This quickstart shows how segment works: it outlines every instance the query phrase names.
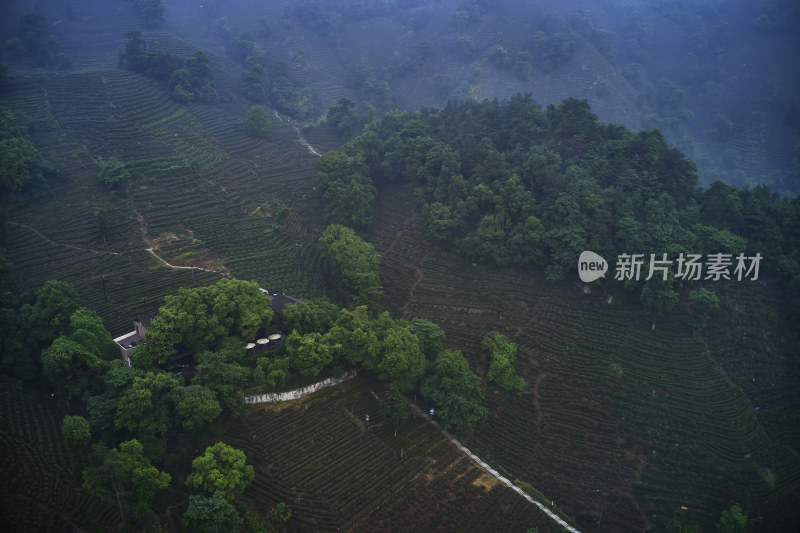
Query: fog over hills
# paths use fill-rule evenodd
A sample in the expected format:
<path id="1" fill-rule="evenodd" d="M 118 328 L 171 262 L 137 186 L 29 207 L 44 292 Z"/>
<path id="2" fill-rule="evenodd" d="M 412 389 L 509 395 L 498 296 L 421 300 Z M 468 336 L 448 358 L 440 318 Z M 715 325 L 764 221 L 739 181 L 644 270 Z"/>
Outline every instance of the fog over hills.
<path id="1" fill-rule="evenodd" d="M 0 512 L 15 531 L 190 531 L 198 493 L 186 480 L 208 442 L 221 440 L 243 453 L 254 472 L 253 482 L 223 510 L 246 531 L 563 531 L 551 512 L 582 532 L 713 531 L 725 520 L 750 517 L 750 531 L 793 531 L 800 525 L 800 360 L 797 356 L 800 305 L 800 4 L 790 0 L 0 0 L 0 475 L 5 477 Z M 135 438 L 126 451 L 152 480 L 169 473 L 172 485 L 145 490 L 103 466 Z M 491 470 L 482 468 L 423 415 L 447 428 Z M 91 433 L 63 430 L 63 416 L 84 417 Z M 255 402 L 307 388 L 311 396 L 276 404 Z M 318 391 L 315 384 L 355 368 L 358 376 Z M 161 308 L 148 334 L 129 333 Z"/>
<path id="2" fill-rule="evenodd" d="M 273 60 L 287 62 L 291 78 L 313 90 L 316 107 L 305 119 L 314 119 L 342 97 L 374 101 L 379 112 L 391 108 L 413 110 L 444 105 L 448 99 L 505 99 L 519 92 L 529 92 L 543 106 L 570 97 L 587 98 L 601 121 L 623 123 L 633 129 L 660 127 L 669 141 L 698 163 L 702 185 L 720 179 L 732 184 L 766 183 L 779 193 L 798 192 L 798 134 L 800 123 L 800 67 L 795 56 L 800 46 L 798 8 L 796 2 L 666 1 L 536 2 L 504 0 L 482 1 L 389 1 L 379 2 L 329 1 L 164 1 L 163 23 L 156 29 L 130 27 L 128 15 L 135 15 L 134 2 L 95 2 L 88 0 L 40 2 L 60 51 L 69 56 L 73 69 L 112 68 L 124 44 L 123 31 L 141 29 L 145 40 L 157 40 L 164 50 L 186 55 L 195 47 L 231 61 L 223 34 L 249 34 Z M 18 34 L 18 16 L 31 7 L 28 2 L 4 3 L 3 42 Z M 19 62 L 7 46 L 4 55 L 14 77 L 33 65 Z"/>

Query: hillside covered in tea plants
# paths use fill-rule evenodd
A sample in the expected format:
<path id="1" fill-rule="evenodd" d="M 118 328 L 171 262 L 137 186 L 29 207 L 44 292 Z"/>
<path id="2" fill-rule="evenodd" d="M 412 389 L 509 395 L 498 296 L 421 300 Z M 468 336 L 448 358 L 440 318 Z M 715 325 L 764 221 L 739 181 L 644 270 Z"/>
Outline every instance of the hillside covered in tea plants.
<path id="1" fill-rule="evenodd" d="M 141 0 L 4 5 L 0 25 L 4 46 L 0 84 L 2 337 L 3 514 L 16 531 L 193 530 L 218 516 L 225 531 L 560 530 L 541 510 L 479 467 L 405 404 L 388 409 L 395 385 L 483 460 L 580 531 L 706 531 L 748 522 L 747 531 L 793 530 L 799 525 L 798 323 L 800 203 L 775 193 L 792 192 L 792 106 L 778 125 L 794 74 L 768 78 L 773 100 L 761 100 L 753 78 L 740 73 L 741 89 L 760 105 L 752 116 L 732 116 L 739 104 L 707 78 L 700 94 L 687 79 L 733 46 L 712 14 L 739 25 L 746 11 L 663 1 L 657 9 L 569 4 L 570 11 L 504 2 L 203 2 Z M 762 257 L 758 277 L 653 280 L 623 283 L 611 267 L 605 279 L 583 284 L 576 274 L 582 250 L 596 251 L 611 263 L 620 253 L 724 254 Z M 107 341 L 132 329 L 134 318 L 162 308 L 151 343 L 125 368 Z M 244 396 L 291 389 L 357 367 L 359 377 L 298 401 L 245 407 Z M 761 6 L 752 33 L 767 32 L 780 44 L 790 7 L 776 1 Z M 655 61 L 668 44 L 651 24 L 664 20 L 693 38 L 676 60 Z M 273 323 L 258 297 L 257 287 L 307 300 Z M 286 346 L 248 358 L 246 343 L 285 328 Z M 230 489 L 216 494 L 205 485 L 204 470 L 228 462 Z M 766 78 L 781 62 L 778 56 L 749 64 Z M 196 351 L 192 364 L 170 360 L 185 347 Z M 770 185 L 742 187 L 750 176 Z"/>

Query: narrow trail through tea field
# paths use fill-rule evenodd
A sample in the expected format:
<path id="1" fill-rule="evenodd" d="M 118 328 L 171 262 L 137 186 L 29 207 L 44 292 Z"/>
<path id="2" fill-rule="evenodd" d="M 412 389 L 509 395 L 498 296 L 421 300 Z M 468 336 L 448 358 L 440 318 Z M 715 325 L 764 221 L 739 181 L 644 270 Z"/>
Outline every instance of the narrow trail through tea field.
<path id="1" fill-rule="evenodd" d="M 35 228 L 16 222 L 8 221 L 7 224 L 12 225 L 29 230 L 35 234 L 48 244 L 55 246 L 62 247 L 95 254 L 120 255 L 120 253 L 106 250 L 99 250 L 90 248 L 86 248 L 54 241 L 43 234 Z"/>
<path id="2" fill-rule="evenodd" d="M 450 442 L 459 450 L 495 478 L 516 492 L 526 500 L 535 505 L 550 518 L 570 533 L 580 533 L 577 529 L 569 525 L 565 520 L 560 517 L 545 504 L 535 499 L 498 472 L 463 445 L 453 436 L 445 430 L 430 416 L 408 399 L 404 398 L 407 404 L 418 414 L 431 424 L 444 435 L 446 439 Z M 245 397 L 245 404 L 270 403 L 295 400 L 311 394 L 324 388 L 338 385 L 355 377 L 356 372 L 350 371 L 340 378 L 330 378 L 305 387 L 277 394 L 256 395 Z"/>
<path id="3" fill-rule="evenodd" d="M 147 253 L 148 252 L 159 261 L 164 264 L 164 265 L 174 269 L 195 270 L 223 274 L 222 272 L 202 267 L 192 266 L 184 266 L 174 265 L 168 262 L 163 258 L 156 253 L 153 248 L 146 248 Z"/>
<path id="4" fill-rule="evenodd" d="M 300 131 L 299 127 L 289 121 L 288 119 L 284 120 L 276 110 L 273 115 L 281 122 L 289 124 L 297 133 L 299 140 L 299 142 L 307 148 L 309 152 L 317 156 L 322 156 L 304 137 Z"/>
<path id="5" fill-rule="evenodd" d="M 544 513 L 570 533 L 579 533 L 579 530 L 571 526 L 547 506 L 529 495 L 523 490 L 498 472 L 463 445 L 447 431 L 445 430 L 431 417 L 420 409 L 417 405 L 411 402 L 407 402 L 416 412 L 436 428 L 458 449 L 494 477 L 507 486 L 516 492 L 529 502 L 534 504 Z"/>

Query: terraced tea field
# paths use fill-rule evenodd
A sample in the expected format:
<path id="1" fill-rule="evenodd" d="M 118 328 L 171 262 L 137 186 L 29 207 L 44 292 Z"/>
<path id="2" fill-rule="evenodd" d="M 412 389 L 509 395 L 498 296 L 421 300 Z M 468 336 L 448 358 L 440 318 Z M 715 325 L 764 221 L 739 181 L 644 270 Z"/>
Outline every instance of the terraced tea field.
<path id="1" fill-rule="evenodd" d="M 656 329 L 651 331 L 651 317 L 632 304 L 608 304 L 606 294 L 584 295 L 580 286 L 546 284 L 540 274 L 475 264 L 426 243 L 418 222 L 411 214 L 409 195 L 398 189 L 381 193 L 373 240 L 382 256 L 381 271 L 383 285 L 388 287 L 386 302 L 397 315 L 428 318 L 444 327 L 450 345 L 463 350 L 482 374 L 489 368 L 479 346 L 482 334 L 499 329 L 520 346 L 516 366 L 527 381 L 524 391 L 509 394 L 489 386 L 486 390 L 491 416 L 465 444 L 499 469 L 530 483 L 570 512 L 586 531 L 636 531 L 661 522 L 685 506 L 682 517 L 712 527 L 721 511 L 737 501 L 768 514 L 778 528 L 793 523 L 792 496 L 800 484 L 794 448 L 799 440 L 794 415 L 798 400 L 791 383 L 797 371 L 789 344 L 776 344 L 781 321 L 769 307 L 774 297 L 765 284 L 719 284 L 712 286 L 735 304 L 733 315 L 717 320 L 703 335 L 694 335 L 688 325 L 684 302 L 675 312 L 656 319 Z"/>
<path id="2" fill-rule="evenodd" d="M 301 297 L 327 294 L 320 259 L 313 242 L 322 229 L 320 196 L 316 190 L 315 155 L 302 145 L 297 127 L 276 118 L 273 134 L 269 142 L 247 137 L 236 111 L 200 105 L 182 106 L 172 101 L 161 84 L 125 71 L 101 71 L 23 80 L 10 88 L 3 100 L 28 121 L 34 142 L 61 171 L 62 181 L 52 184 L 53 201 L 12 211 L 6 217 L 7 256 L 19 269 L 21 288 L 34 287 L 53 277 L 75 283 L 85 304 L 98 310 L 114 334 L 128 330 L 133 315 L 158 305 L 178 287 L 212 283 L 224 274 L 257 281 L 264 287 L 283 290 Z M 126 195 L 104 189 L 95 178 L 101 161 L 110 157 L 121 159 L 137 181 Z M 277 198 L 291 209 L 282 227 L 255 212 L 258 205 Z M 170 269 L 145 249 L 153 249 L 170 264 L 207 269 Z"/>
<path id="3" fill-rule="evenodd" d="M 229 444 L 244 450 L 256 470 L 256 479 L 243 495 L 251 507 L 266 515 L 272 506 L 283 501 L 292 507 L 291 529 L 300 531 L 341 530 L 368 531 L 408 530 L 525 531 L 535 526 L 541 531 L 559 531 L 558 527 L 535 506 L 476 466 L 425 420 L 411 417 L 397 435 L 382 422 L 377 399 L 384 391 L 380 382 L 362 376 L 337 387 L 326 389 L 304 399 L 278 404 L 263 404 L 249 408 L 228 434 Z M 364 423 L 366 414 L 370 415 L 369 428 Z"/>
<path id="4" fill-rule="evenodd" d="M 81 491 L 69 471 L 70 460 L 61 438 L 61 413 L 56 402 L 51 401 L 43 392 L 25 389 L 9 378 L 0 376 L 0 468 L 3 479 L 0 502 L 0 514 L 3 518 L 3 530 L 19 532 L 69 532 L 78 530 L 94 532 L 110 531 L 133 532 L 133 527 L 120 528 L 118 510 Z"/>

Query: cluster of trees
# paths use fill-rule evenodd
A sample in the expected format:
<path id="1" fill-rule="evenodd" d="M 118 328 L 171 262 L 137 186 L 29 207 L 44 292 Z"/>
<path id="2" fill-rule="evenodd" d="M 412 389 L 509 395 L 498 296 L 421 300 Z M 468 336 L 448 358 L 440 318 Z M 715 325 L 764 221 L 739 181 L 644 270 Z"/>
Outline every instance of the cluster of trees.
<path id="1" fill-rule="evenodd" d="M 706 190 L 699 189 L 696 167 L 677 150 L 670 148 L 658 130 L 634 133 L 622 125 L 600 124 L 585 100 L 569 99 L 543 109 L 528 95 L 518 95 L 506 101 L 451 102 L 443 109 L 388 113 L 338 150 L 326 153 L 319 163 L 320 179 L 324 189 L 346 189 L 348 194 L 324 194 L 324 209 L 329 222 L 349 225 L 362 229 L 368 227 L 376 188 L 393 183 L 404 183 L 413 188 L 430 236 L 471 258 L 503 265 L 523 265 L 544 269 L 547 278 L 556 283 L 574 271 L 577 258 L 583 250 L 593 250 L 605 257 L 615 257 L 620 253 L 667 254 L 674 259 L 680 253 L 724 253 L 769 256 L 768 264 L 762 264 L 762 273 L 780 275 L 792 288 L 793 298 L 800 300 L 800 200 L 779 199 L 764 187 L 738 188 L 716 183 Z M 656 294 L 641 294 L 645 284 L 630 280 L 626 287 L 656 308 L 664 307 L 685 282 L 669 278 Z"/>
<path id="2" fill-rule="evenodd" d="M 243 96 L 255 104 L 269 103 L 281 112 L 299 119 L 308 119 L 318 111 L 318 98 L 314 91 L 309 88 L 299 86 L 290 79 L 288 65 L 281 61 L 271 61 L 258 43 L 255 36 L 248 32 L 238 34 L 229 26 L 227 18 L 223 17 L 215 22 L 216 34 L 225 44 L 228 56 L 245 69 L 241 75 L 240 91 Z M 267 25 L 261 20 L 262 34 L 268 33 Z"/>
<path id="3" fill-rule="evenodd" d="M 53 25 L 45 16 L 41 4 L 37 4 L 33 12 L 20 16 L 18 36 L 7 40 L 5 44 L 5 52 L 12 56 L 28 58 L 47 68 L 52 65 L 56 65 L 59 70 L 68 70 L 73 68 L 71 58 L 67 54 L 59 53 L 59 43 L 57 37 L 49 32 Z"/>
<path id="4" fill-rule="evenodd" d="M 159 530 L 160 518 L 151 510 L 154 498 L 165 491 L 193 494 L 183 519 L 191 531 L 221 531 L 212 527 L 224 523 L 223 531 L 262 531 L 256 519 L 234 500 L 253 479 L 252 466 L 247 465 L 244 453 L 218 442 L 192 463 L 187 451 L 195 440 L 203 440 L 216 433 L 223 418 L 237 415 L 244 405 L 241 387 L 250 379 L 250 369 L 241 365 L 246 348 L 239 336 L 251 337 L 271 319 L 271 309 L 266 313 L 261 302 L 270 302 L 262 295 L 254 302 L 251 283 L 222 280 L 218 287 L 192 294 L 183 293 L 170 301 L 165 314 L 176 313 L 192 326 L 175 330 L 175 338 L 186 340 L 198 348 L 196 373 L 189 383 L 134 354 L 135 367 L 125 366 L 119 356 L 119 348 L 94 311 L 80 307 L 78 293 L 70 283 L 49 280 L 40 288 L 15 296 L 10 264 L 0 256 L 0 328 L 4 333 L 0 350 L 0 371 L 36 388 L 46 383 L 44 391 L 66 414 L 62 423 L 62 433 L 76 479 L 86 490 L 116 506 L 123 521 L 146 530 Z M 197 338 L 207 326 L 212 334 Z M 227 338 L 212 347 L 218 335 Z"/>
<path id="5" fill-rule="evenodd" d="M 396 397 L 400 393 L 418 392 L 437 409 L 437 416 L 446 428 L 462 433 L 468 433 L 488 415 L 482 404 L 481 378 L 471 371 L 465 356 L 456 350 L 443 350 L 445 334 L 436 324 L 424 319 L 394 320 L 385 312 L 375 316 L 365 306 L 340 310 L 326 301 L 312 301 L 304 304 L 287 306 L 283 312 L 284 326 L 292 331 L 287 338 L 285 353 L 275 350 L 258 358 L 256 372 L 270 386 L 281 386 L 294 372 L 311 379 L 327 372 L 338 376 L 347 365 L 373 372 L 392 385 L 382 408 L 387 422 L 395 429 L 401 426 L 406 415 L 404 403 Z"/>
<path id="6" fill-rule="evenodd" d="M 490 352 L 491 360 L 488 373 L 486 377 L 488 381 L 493 383 L 505 390 L 521 390 L 524 386 L 524 382 L 523 378 L 515 375 L 514 370 L 514 364 L 517 353 L 517 347 L 515 343 L 509 341 L 507 337 L 496 331 L 492 331 L 484 336 L 481 343 L 482 348 Z"/>
<path id="7" fill-rule="evenodd" d="M 353 301 L 354 306 L 366 305 L 373 313 L 377 312 L 382 295 L 382 290 L 379 277 L 379 267 L 380 257 L 371 244 L 363 240 L 354 230 L 349 227 L 337 224 L 327 226 L 318 240 L 318 246 L 324 259 L 330 262 L 339 273 L 342 286 L 354 292 Z M 328 195 L 333 190 L 328 186 L 324 191 L 323 195 Z"/>
<path id="8" fill-rule="evenodd" d="M 182 102 L 196 101 L 207 102 L 213 102 L 217 100 L 217 92 L 212 78 L 208 55 L 199 50 L 184 61 L 176 56 L 163 51 L 155 40 L 149 46 L 141 36 L 141 32 L 133 30 L 124 34 L 128 40 L 125 49 L 119 53 L 118 67 L 136 72 L 168 84 L 171 95 L 176 100 Z"/>
<path id="9" fill-rule="evenodd" d="M 92 343 L 91 347 L 84 347 L 79 341 L 91 342 L 91 335 L 76 334 L 76 341 L 70 341 L 69 336 L 88 326 L 89 333 L 96 330 L 96 324 L 84 324 L 88 314 L 91 322 L 94 318 L 88 310 L 79 311 L 79 302 L 77 293 L 71 284 L 49 280 L 41 288 L 28 290 L 17 297 L 11 277 L 12 265 L 0 255 L 0 274 L 2 278 L 2 286 L 0 316 L 0 330 L 4 331 L 0 361 L 0 371 L 22 381 L 32 381 L 43 376 L 42 353 L 59 337 L 66 337 L 62 344 L 73 343 L 83 351 L 87 349 L 95 352 L 87 357 L 89 366 L 95 366 L 96 349 L 102 350 L 102 342 Z M 51 367 L 52 376 L 57 375 L 59 354 L 55 352 Z M 75 329 L 71 318 L 76 312 Z"/>
<path id="10" fill-rule="evenodd" d="M 225 338 L 247 342 L 255 338 L 257 333 L 266 331 L 271 323 L 273 313 L 270 302 L 261 291 L 257 283 L 223 278 L 214 285 L 189 289 L 181 288 L 176 295 L 168 295 L 157 316 L 152 319 L 147 335 L 147 343 L 137 348 L 132 356 L 135 365 L 148 369 L 156 363 L 163 364 L 177 354 L 180 347 L 200 353 Z"/>
<path id="11" fill-rule="evenodd" d="M 250 135 L 264 139 L 268 139 L 271 133 L 272 125 L 267 112 L 262 106 L 252 106 L 248 111 L 245 118 L 245 128 Z"/>
<path id="12" fill-rule="evenodd" d="M 0 195 L 7 199 L 12 198 L 18 199 L 23 198 L 40 199 L 48 192 L 47 179 L 55 176 L 56 172 L 47 163 L 33 144 L 26 128 L 8 107 L 0 106 Z"/>

